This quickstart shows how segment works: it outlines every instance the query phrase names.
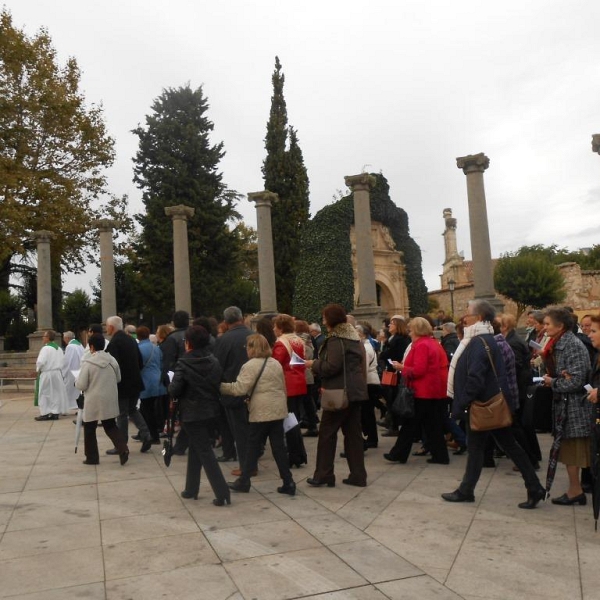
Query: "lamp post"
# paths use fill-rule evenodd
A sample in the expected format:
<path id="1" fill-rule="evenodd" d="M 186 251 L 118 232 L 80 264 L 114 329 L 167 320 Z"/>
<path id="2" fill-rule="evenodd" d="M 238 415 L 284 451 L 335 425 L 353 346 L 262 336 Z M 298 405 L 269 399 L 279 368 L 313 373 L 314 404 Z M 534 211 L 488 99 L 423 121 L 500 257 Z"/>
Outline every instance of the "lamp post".
<path id="1" fill-rule="evenodd" d="M 449 291 L 450 291 L 451 310 L 453 321 L 454 319 L 454 293 L 456 282 L 452 279 L 451 278 L 448 282 Z"/>

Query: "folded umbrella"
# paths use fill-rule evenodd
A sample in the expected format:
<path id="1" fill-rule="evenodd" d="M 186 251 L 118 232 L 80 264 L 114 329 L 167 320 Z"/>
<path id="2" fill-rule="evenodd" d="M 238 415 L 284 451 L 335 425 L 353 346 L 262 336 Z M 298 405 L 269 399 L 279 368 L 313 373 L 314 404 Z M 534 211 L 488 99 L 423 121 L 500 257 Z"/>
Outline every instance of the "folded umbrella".
<path id="1" fill-rule="evenodd" d="M 174 448 L 173 439 L 175 426 L 178 410 L 178 400 L 171 398 L 169 404 L 169 415 L 167 421 L 167 437 L 163 443 L 163 448 L 162 452 L 166 468 L 170 466 L 173 453 L 173 446 Z"/>
<path id="2" fill-rule="evenodd" d="M 76 420 L 75 439 L 75 453 L 77 453 L 79 440 L 80 438 L 82 428 L 83 418 L 83 408 L 78 408 Z"/>
<path id="3" fill-rule="evenodd" d="M 562 409 L 556 420 L 554 431 L 554 440 L 552 445 L 550 451 L 546 481 L 546 500 L 548 499 L 555 476 L 559 456 L 562 437 L 566 423 L 567 413 L 567 403 L 566 400 L 563 404 Z"/>

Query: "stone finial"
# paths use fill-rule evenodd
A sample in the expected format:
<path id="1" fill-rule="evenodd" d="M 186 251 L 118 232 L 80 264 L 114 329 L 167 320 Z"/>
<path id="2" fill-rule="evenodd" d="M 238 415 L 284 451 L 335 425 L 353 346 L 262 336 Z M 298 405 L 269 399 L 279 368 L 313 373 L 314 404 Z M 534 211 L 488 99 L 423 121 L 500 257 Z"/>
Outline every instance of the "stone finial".
<path id="1" fill-rule="evenodd" d="M 51 239 L 55 237 L 55 235 L 53 232 L 46 230 L 41 230 L 33 232 L 32 237 L 37 243 L 41 242 L 45 242 L 50 243 Z"/>
<path id="2" fill-rule="evenodd" d="M 358 175 L 348 176 L 344 176 L 345 185 L 353 191 L 369 191 L 375 186 L 376 182 L 375 177 L 367 173 L 362 173 Z"/>
<path id="3" fill-rule="evenodd" d="M 192 217 L 195 213 L 195 208 L 181 204 L 169 207 L 165 207 L 165 213 L 167 216 L 171 216 L 173 220 L 186 220 Z"/>
<path id="4" fill-rule="evenodd" d="M 592 150 L 595 154 L 596 153 L 600 154 L 600 134 L 593 134 L 592 137 Z"/>
<path id="5" fill-rule="evenodd" d="M 247 194 L 248 200 L 255 202 L 257 207 L 261 206 L 265 206 L 272 207 L 272 204 L 279 200 L 278 194 L 265 190 L 266 191 L 252 192 Z"/>
<path id="6" fill-rule="evenodd" d="M 106 232 L 111 231 L 116 228 L 120 226 L 121 222 L 119 220 L 115 220 L 107 218 L 102 218 L 95 221 L 93 225 L 101 232 Z"/>
<path id="7" fill-rule="evenodd" d="M 457 167 L 463 170 L 464 174 L 475 172 L 484 172 L 489 167 L 490 159 L 483 153 L 477 153 L 479 154 L 469 155 L 462 157 L 457 157 Z"/>
<path id="8" fill-rule="evenodd" d="M 443 216 L 445 223 L 447 229 L 456 229 L 457 225 L 457 219 L 452 217 L 452 209 L 450 208 L 446 208 L 443 212 Z"/>

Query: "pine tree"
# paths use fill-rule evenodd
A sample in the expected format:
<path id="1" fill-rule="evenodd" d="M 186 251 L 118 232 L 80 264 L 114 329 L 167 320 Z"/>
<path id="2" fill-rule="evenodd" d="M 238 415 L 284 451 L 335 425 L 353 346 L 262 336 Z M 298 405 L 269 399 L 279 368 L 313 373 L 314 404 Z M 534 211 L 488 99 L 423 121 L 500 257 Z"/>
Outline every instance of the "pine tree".
<path id="1" fill-rule="evenodd" d="M 277 300 L 279 310 L 288 313 L 292 312 L 296 276 L 298 272 L 300 239 L 309 215 L 309 182 L 302 154 L 295 129 L 288 126 L 286 102 L 283 93 L 285 79 L 278 56 L 275 60 L 275 70 L 272 77 L 273 93 L 265 143 L 267 154 L 262 168 L 266 190 L 279 194 L 279 201 L 272 207 L 272 221 Z"/>
<path id="2" fill-rule="evenodd" d="M 188 86 L 167 89 L 152 103 L 152 113 L 146 117 L 146 126 L 137 128 L 133 131 L 139 138 L 139 149 L 134 160 L 134 180 L 143 193 L 143 201 L 146 213 L 136 216 L 142 228 L 137 250 L 137 258 L 142 276 L 141 283 L 145 312 L 151 312 L 156 319 L 170 319 L 174 306 L 172 221 L 164 212 L 165 207 L 182 204 L 195 208 L 195 214 L 188 222 L 188 233 L 192 295 L 192 307 L 194 314 L 219 314 L 226 305 L 237 301 L 232 295 L 240 278 L 241 268 L 237 260 L 240 250 L 240 236 L 236 230 L 231 231 L 228 225 L 239 218 L 234 206 L 239 196 L 224 184 L 217 166 L 224 155 L 223 143 L 212 144 L 209 138 L 214 126 L 206 114 L 209 106 L 201 86 L 195 90 Z"/>

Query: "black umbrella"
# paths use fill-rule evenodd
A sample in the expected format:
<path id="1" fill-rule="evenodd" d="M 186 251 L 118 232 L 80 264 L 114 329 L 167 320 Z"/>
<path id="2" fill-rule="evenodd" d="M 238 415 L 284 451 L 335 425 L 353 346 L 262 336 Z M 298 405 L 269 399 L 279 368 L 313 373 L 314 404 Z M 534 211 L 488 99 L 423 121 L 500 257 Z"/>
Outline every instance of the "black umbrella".
<path id="1" fill-rule="evenodd" d="M 170 466 L 173 453 L 173 438 L 176 420 L 178 412 L 178 400 L 171 398 L 169 405 L 169 415 L 167 421 L 167 437 L 163 443 L 163 448 L 162 453 L 164 458 L 164 462 L 166 467 Z"/>
<path id="2" fill-rule="evenodd" d="M 557 467 L 560 450 L 561 442 L 566 421 L 567 411 L 567 403 L 563 402 L 561 411 L 556 420 L 554 431 L 554 440 L 550 452 L 548 464 L 546 483 L 546 500 L 548 499 L 552 485 L 554 480 Z"/>
<path id="3" fill-rule="evenodd" d="M 600 404 L 595 404 L 594 409 L 595 419 L 592 427 L 591 438 L 591 471 L 593 484 L 592 489 L 592 496 L 593 514 L 595 522 L 595 532 L 598 528 L 598 522 L 600 511 Z"/>

